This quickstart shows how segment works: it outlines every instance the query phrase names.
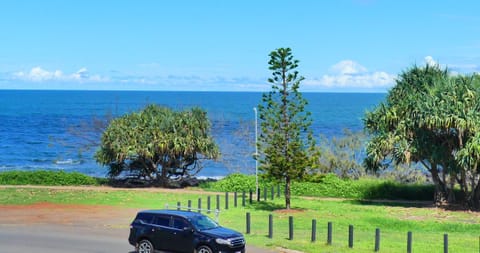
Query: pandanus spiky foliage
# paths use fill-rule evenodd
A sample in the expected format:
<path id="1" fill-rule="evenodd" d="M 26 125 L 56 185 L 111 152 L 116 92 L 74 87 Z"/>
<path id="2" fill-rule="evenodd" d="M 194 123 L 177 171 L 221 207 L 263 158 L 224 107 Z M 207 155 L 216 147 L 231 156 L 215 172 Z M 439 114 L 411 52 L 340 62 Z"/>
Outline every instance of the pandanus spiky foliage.
<path id="1" fill-rule="evenodd" d="M 113 177 L 120 175 L 123 171 L 134 171 L 142 177 L 152 180 L 156 179 L 165 184 L 171 179 L 178 179 L 196 174 L 202 168 L 201 159 L 216 159 L 219 155 L 219 149 L 210 134 L 211 125 L 207 117 L 206 112 L 199 108 L 193 108 L 183 111 L 174 111 L 168 108 L 155 105 L 150 105 L 141 111 L 128 114 L 113 120 L 103 134 L 100 148 L 96 153 L 95 157 L 98 163 L 109 166 L 109 175 Z"/>
<path id="2" fill-rule="evenodd" d="M 366 113 L 364 121 L 366 130 L 371 134 L 371 139 L 367 145 L 367 157 L 364 164 L 370 169 L 375 170 L 387 168 L 390 162 L 401 163 L 415 162 L 421 164 L 429 173 L 436 187 L 434 199 L 437 204 L 451 204 L 459 201 L 466 207 L 472 209 L 480 209 L 480 193 L 478 163 L 480 159 L 480 79 L 478 75 L 465 76 L 459 75 L 454 76 L 449 74 L 447 69 L 441 69 L 438 65 L 432 66 L 428 65 L 424 67 L 415 66 L 399 75 L 396 84 L 388 94 L 386 101 L 377 106 L 373 111 Z M 460 186 L 461 193 L 458 197 L 453 193 L 456 185 Z"/>
<path id="3" fill-rule="evenodd" d="M 268 82 L 272 84 L 272 90 L 268 93 L 263 94 L 262 100 L 263 104 L 259 105 L 259 111 L 261 123 L 261 133 L 259 139 L 259 143 L 260 157 L 257 157 L 261 164 L 260 169 L 267 176 L 286 183 L 286 189 L 285 198 L 286 208 L 290 210 L 290 186 L 291 180 L 299 179 L 303 177 L 308 170 L 315 167 L 318 161 L 318 157 L 312 132 L 309 128 L 312 122 L 310 115 L 305 108 L 307 101 L 299 91 L 300 83 L 303 79 L 296 70 L 298 66 L 299 61 L 294 59 L 290 48 L 280 48 L 270 53 L 269 69 L 272 71 L 272 78 L 268 78 Z"/>

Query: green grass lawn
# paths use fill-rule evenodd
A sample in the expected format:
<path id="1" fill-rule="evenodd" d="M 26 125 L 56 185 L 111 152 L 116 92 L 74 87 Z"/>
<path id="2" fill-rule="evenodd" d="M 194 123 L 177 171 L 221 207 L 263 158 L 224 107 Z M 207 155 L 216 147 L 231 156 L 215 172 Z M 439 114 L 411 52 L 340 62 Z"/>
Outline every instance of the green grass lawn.
<path id="1" fill-rule="evenodd" d="M 245 234 L 248 244 L 276 249 L 280 247 L 307 252 L 374 252 L 375 228 L 381 229 L 380 252 L 405 252 L 407 245 L 407 231 L 413 232 L 413 252 L 443 252 L 443 237 L 446 232 L 449 237 L 449 252 L 479 252 L 480 214 L 475 212 L 451 211 L 433 208 L 426 208 L 388 204 L 363 203 L 358 201 L 338 199 L 308 199 L 297 197 L 292 198 L 293 211 L 283 211 L 284 198 L 263 202 L 254 202 L 243 208 L 239 193 L 238 206 L 234 208 L 233 194 L 230 194 L 229 209 L 225 211 L 225 194 L 220 194 L 220 211 L 219 221 L 222 225 L 233 228 L 241 232 L 246 233 L 246 212 L 251 214 L 251 234 Z M 106 205 L 147 209 L 156 208 L 175 207 L 178 201 L 186 207 L 189 199 L 195 208 L 199 198 L 202 199 L 202 207 L 206 208 L 207 196 L 211 196 L 211 207 L 216 208 L 216 193 L 169 193 L 146 191 L 75 190 L 36 188 L 2 188 L 0 192 L 0 204 L 28 204 L 40 202 Z M 354 249 L 348 248 L 348 225 L 354 225 Z M 333 223 L 333 245 L 326 245 L 328 221 Z M 289 241 L 288 221 L 291 215 L 294 220 L 294 239 Z M 316 242 L 311 242 L 311 233 L 312 219 L 316 219 L 317 225 Z M 268 217 L 271 213 L 273 217 L 273 239 L 268 238 Z"/>

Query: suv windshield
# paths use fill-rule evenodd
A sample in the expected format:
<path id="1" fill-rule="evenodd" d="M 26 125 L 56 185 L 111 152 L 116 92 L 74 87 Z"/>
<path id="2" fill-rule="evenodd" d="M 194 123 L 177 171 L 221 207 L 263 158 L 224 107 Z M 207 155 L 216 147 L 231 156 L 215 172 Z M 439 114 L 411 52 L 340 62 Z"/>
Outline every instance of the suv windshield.
<path id="1" fill-rule="evenodd" d="M 207 216 L 195 216 L 197 217 L 193 217 L 191 221 L 193 225 L 196 229 L 200 231 L 205 230 L 211 229 L 219 227 L 219 225 L 213 220 Z"/>

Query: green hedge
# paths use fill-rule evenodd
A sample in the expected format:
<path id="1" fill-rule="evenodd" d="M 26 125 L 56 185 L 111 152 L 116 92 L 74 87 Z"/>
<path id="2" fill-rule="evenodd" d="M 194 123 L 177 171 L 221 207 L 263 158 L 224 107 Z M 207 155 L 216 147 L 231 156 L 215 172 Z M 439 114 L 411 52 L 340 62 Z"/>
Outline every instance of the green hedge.
<path id="1" fill-rule="evenodd" d="M 292 182 L 292 195 L 297 196 L 328 197 L 334 197 L 358 199 L 376 199 L 399 200 L 417 200 L 428 201 L 433 200 L 434 186 L 426 184 L 402 184 L 392 181 L 370 178 L 362 178 L 358 180 L 342 179 L 333 174 L 326 174 L 308 178 L 308 181 L 300 182 Z M 0 173 L 0 184 L 5 185 L 47 185 L 56 186 L 95 185 L 108 184 L 108 179 L 101 179 L 92 177 L 76 172 L 52 171 L 41 170 L 37 171 L 9 171 Z M 226 192 L 238 192 L 255 190 L 255 175 L 231 174 L 219 181 L 202 183 L 200 187 L 207 190 Z M 260 189 L 275 187 L 279 184 L 259 177 L 259 184 Z"/>
<path id="2" fill-rule="evenodd" d="M 225 192 L 240 192 L 244 191 L 247 192 L 251 190 L 255 191 L 256 185 L 256 179 L 254 175 L 247 175 L 238 173 L 234 173 L 229 175 L 222 179 L 215 182 L 209 182 L 201 183 L 200 187 L 207 190 Z M 277 184 L 264 179 L 259 176 L 259 186 L 263 188 L 264 187 L 269 187 L 277 185 Z"/>
<path id="3" fill-rule="evenodd" d="M 39 170 L 37 171 L 9 171 L 0 173 L 0 184 L 5 185 L 39 185 L 60 186 L 64 186 L 71 185 L 69 186 L 82 185 L 99 185 L 101 180 L 76 172 L 69 173 L 62 171 L 53 171 Z"/>
<path id="4" fill-rule="evenodd" d="M 401 200 L 433 200 L 434 186 L 426 184 L 402 184 L 395 182 L 386 180 L 369 178 L 363 178 L 358 180 L 346 179 L 341 179 L 333 174 L 326 174 L 313 177 L 308 179 L 310 181 L 298 182 L 293 182 L 291 187 L 292 195 L 297 196 L 328 197 L 334 197 L 360 199 L 378 199 Z M 237 192 L 255 190 L 255 175 L 232 174 L 216 182 L 201 183 L 201 187 L 207 190 L 227 192 Z M 261 179 L 259 181 L 260 189 L 277 185 L 278 184 Z"/>

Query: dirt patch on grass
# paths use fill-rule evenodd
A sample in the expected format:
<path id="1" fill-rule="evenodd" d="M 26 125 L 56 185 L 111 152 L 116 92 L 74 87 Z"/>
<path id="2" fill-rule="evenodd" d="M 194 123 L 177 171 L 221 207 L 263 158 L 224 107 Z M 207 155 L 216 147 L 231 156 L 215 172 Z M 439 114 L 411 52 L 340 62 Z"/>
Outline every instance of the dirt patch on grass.
<path id="1" fill-rule="evenodd" d="M 43 202 L 27 205 L 0 205 L 0 225 L 26 225 L 41 224 L 82 226 L 91 227 L 128 227 L 138 210 L 136 209 L 122 208 L 110 206 L 69 204 L 59 204 Z"/>

